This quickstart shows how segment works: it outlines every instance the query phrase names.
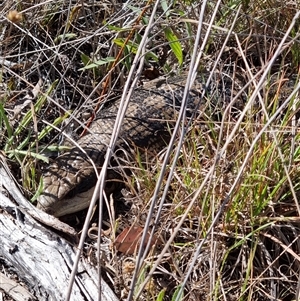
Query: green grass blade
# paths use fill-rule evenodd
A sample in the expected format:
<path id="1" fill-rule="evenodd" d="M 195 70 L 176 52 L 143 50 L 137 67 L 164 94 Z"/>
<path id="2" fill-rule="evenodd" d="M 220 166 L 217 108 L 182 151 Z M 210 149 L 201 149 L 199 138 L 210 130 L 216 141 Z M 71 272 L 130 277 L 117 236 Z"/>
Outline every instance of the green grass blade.
<path id="1" fill-rule="evenodd" d="M 127 41 L 126 44 L 126 46 L 130 54 L 131 53 L 136 54 L 138 49 L 139 45 L 138 43 L 135 43 L 131 41 Z M 152 59 L 156 62 L 158 62 L 158 57 L 154 52 L 150 51 L 148 52 L 147 52 L 145 56 L 147 60 Z M 114 39 L 113 41 L 117 46 L 124 47 L 125 39 L 121 38 L 116 38 L 118 39 Z"/>
<path id="2" fill-rule="evenodd" d="M 172 297 L 172 301 L 179 301 L 183 300 L 184 295 L 182 290 L 181 294 L 180 292 L 182 287 L 180 284 L 176 289 Z"/>
<path id="3" fill-rule="evenodd" d="M 20 134 L 23 130 L 28 128 L 29 124 L 33 119 L 33 114 L 32 110 L 29 110 L 20 122 L 19 126 L 17 128 L 8 140 L 4 148 L 4 152 L 8 152 L 15 139 L 16 136 Z M 50 95 L 56 86 L 58 80 L 57 80 L 53 82 L 53 83 L 45 94 L 41 96 L 33 107 L 34 109 L 34 114 L 38 113 L 43 106 L 47 100 L 48 95 Z M 18 147 L 18 149 L 23 149 L 29 142 L 29 140 L 25 139 Z"/>
<path id="4" fill-rule="evenodd" d="M 166 288 L 165 288 L 161 290 L 158 295 L 156 299 L 156 301 L 163 301 L 164 299 L 165 294 L 166 290 Z"/>
<path id="5" fill-rule="evenodd" d="M 41 176 L 39 183 L 38 188 L 35 193 L 31 199 L 31 202 L 33 202 L 37 200 L 37 199 L 43 191 L 44 186 L 43 183 L 43 179 Z"/>
<path id="6" fill-rule="evenodd" d="M 12 156 L 18 156 L 20 155 L 25 156 L 29 156 L 37 159 L 42 161 L 46 163 L 49 163 L 49 161 L 48 157 L 45 156 L 37 153 L 21 150 L 15 149 L 14 150 L 10 150 L 6 152 L 9 154 L 12 154 Z"/>
<path id="7" fill-rule="evenodd" d="M 92 63 L 87 63 L 88 64 L 84 67 L 79 69 L 79 71 L 82 71 L 95 68 L 99 67 L 99 66 L 108 64 L 115 61 L 115 58 L 113 57 L 107 57 Z M 88 61 L 90 62 L 90 60 Z"/>
<path id="8" fill-rule="evenodd" d="M 56 126 L 55 127 L 60 124 L 64 121 L 64 120 L 70 116 L 71 112 L 66 112 L 64 115 L 59 117 L 55 119 L 52 125 L 54 125 L 52 126 L 50 125 L 46 126 L 39 134 L 37 140 L 38 138 L 38 142 L 39 141 L 51 132 L 54 128 L 53 126 Z M 35 142 L 32 142 L 30 147 L 33 148 L 35 147 Z"/>
<path id="9" fill-rule="evenodd" d="M 4 122 L 6 130 L 7 130 L 7 133 L 9 138 L 12 137 L 13 133 L 13 131 L 10 125 L 9 121 L 5 112 L 5 110 L 2 103 L 0 103 L 0 125 Z"/>
<path id="10" fill-rule="evenodd" d="M 183 54 L 181 45 L 177 37 L 174 33 L 171 28 L 166 28 L 164 31 L 167 39 L 170 43 L 170 46 L 172 50 L 178 61 L 179 65 L 182 65 L 183 63 Z"/>

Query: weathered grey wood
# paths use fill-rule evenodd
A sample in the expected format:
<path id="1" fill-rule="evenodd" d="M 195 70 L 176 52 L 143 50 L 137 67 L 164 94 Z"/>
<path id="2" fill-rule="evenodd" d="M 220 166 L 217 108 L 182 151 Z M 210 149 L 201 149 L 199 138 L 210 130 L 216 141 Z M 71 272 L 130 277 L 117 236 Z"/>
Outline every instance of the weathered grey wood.
<path id="1" fill-rule="evenodd" d="M 29 293 L 26 289 L 15 281 L 5 276 L 4 274 L 0 273 L 0 288 L 8 295 L 16 301 L 30 301 L 37 300 L 33 295 Z"/>
<path id="2" fill-rule="evenodd" d="M 64 223 L 63 223 L 55 217 L 45 213 L 44 211 L 40 210 L 35 207 L 29 202 L 28 202 L 20 191 L 10 175 L 9 169 L 5 163 L 5 159 L 0 155 L 0 188 L 5 187 L 7 191 L 9 191 L 10 196 L 15 200 L 21 210 L 25 211 L 31 216 L 35 219 L 39 221 L 43 224 L 68 234 L 72 236 L 76 235 L 76 231 L 71 227 Z"/>
<path id="3" fill-rule="evenodd" d="M 4 186 L 5 190 L 0 191 L 0 259 L 16 273 L 21 281 L 27 285 L 33 295 L 39 300 L 64 300 L 73 263 L 75 256 L 75 248 L 57 234 L 46 228 L 40 223 L 31 217 L 26 210 L 17 204 L 14 204 L 7 196 L 16 195 L 16 186 L 10 178 L 0 161 L 0 186 Z M 80 262 L 71 297 L 72 301 L 90 300 L 93 301 L 98 299 L 98 290 L 97 269 L 82 258 Z M 101 292 L 102 300 L 113 301 L 118 300 L 107 284 L 101 279 Z"/>

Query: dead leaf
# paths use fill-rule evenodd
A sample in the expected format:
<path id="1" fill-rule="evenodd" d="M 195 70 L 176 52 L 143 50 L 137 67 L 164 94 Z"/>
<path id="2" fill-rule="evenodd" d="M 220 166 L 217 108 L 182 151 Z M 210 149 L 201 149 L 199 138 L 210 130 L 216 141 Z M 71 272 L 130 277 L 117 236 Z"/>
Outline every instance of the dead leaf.
<path id="1" fill-rule="evenodd" d="M 143 232 L 144 229 L 141 227 L 127 227 L 118 235 L 116 239 L 114 244 L 116 248 L 117 251 L 130 255 L 137 253 L 139 247 Z M 156 245 L 154 244 L 159 244 L 159 241 L 156 236 L 151 241 L 151 246 Z M 147 233 L 146 239 L 144 244 L 144 248 L 146 246 L 148 242 L 150 237 L 150 233 Z"/>

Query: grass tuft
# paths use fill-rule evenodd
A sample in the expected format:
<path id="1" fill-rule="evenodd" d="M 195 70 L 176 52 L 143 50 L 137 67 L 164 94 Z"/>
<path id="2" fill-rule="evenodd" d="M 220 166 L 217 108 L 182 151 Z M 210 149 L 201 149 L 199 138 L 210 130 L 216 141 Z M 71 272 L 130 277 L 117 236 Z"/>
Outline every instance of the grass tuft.
<path id="1" fill-rule="evenodd" d="M 124 195 L 107 201 L 109 213 L 103 217 L 113 231 L 106 238 L 111 240 L 124 228 L 137 225 L 159 237 L 163 243 L 156 251 L 143 254 L 143 258 L 133 255 L 129 258 L 133 268 L 125 275 L 120 269 L 119 262 L 126 262 L 128 256 L 111 251 L 107 257 L 107 269 L 102 272 L 121 300 L 299 300 L 299 248 L 300 136 L 298 128 L 299 110 L 299 3 L 295 1 L 285 2 L 276 0 L 260 1 L 237 0 L 229 1 L 159 1 L 128 1 L 87 1 L 80 3 L 61 1 L 14 2 L 9 0 L 3 2 L 0 12 L 1 45 L 0 66 L 0 146 L 10 164 L 12 171 L 33 202 L 44 188 L 39 180 L 43 165 L 48 165 L 49 159 L 72 147 L 64 138 L 65 134 L 75 141 L 93 111 L 120 96 L 129 73 L 135 68 L 140 76 L 139 85 L 160 75 L 175 76 L 194 68 L 204 81 L 212 74 L 212 83 L 221 87 L 220 91 L 213 93 L 208 88 L 204 97 L 205 105 L 194 120 L 185 120 L 191 124 L 186 133 L 173 171 L 172 164 L 176 158 L 176 146 L 163 166 L 166 149 L 155 155 L 138 148 L 120 157 L 117 172 L 121 174 L 126 186 Z M 140 47 L 148 28 L 149 34 L 141 52 Z M 225 85 L 229 77 L 233 79 L 231 88 Z M 160 172 L 166 168 L 166 174 L 160 179 Z M 182 143 L 178 135 L 175 146 Z M 138 65 L 133 64 L 138 53 Z"/>

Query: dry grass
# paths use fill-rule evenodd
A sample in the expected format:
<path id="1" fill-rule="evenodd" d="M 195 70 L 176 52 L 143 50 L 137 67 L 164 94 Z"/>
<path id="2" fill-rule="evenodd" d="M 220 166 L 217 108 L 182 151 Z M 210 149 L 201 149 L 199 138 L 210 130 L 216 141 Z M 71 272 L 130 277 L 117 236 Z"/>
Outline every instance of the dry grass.
<path id="1" fill-rule="evenodd" d="M 182 140 L 179 133 L 174 147 L 170 146 L 170 158 L 164 159 L 169 150 L 163 150 L 160 156 L 136 156 L 135 162 L 125 162 L 131 167 L 132 176 L 125 175 L 127 194 L 125 198 L 132 208 L 118 215 L 118 203 L 108 205 L 107 219 L 113 231 L 108 234 L 108 242 L 122 229 L 133 224 L 148 228 L 164 241 L 158 250 L 145 253 L 141 250 L 135 255 L 126 256 L 113 251 L 109 252 L 103 273 L 122 300 L 293 300 L 299 299 L 299 194 L 299 171 L 298 94 L 299 38 L 299 2 L 259 1 L 204 2 L 202 6 L 195 1 L 162 2 L 155 11 L 156 2 L 130 1 L 126 4 L 108 1 L 35 1 L 25 2 L 5 1 L 0 8 L 1 52 L 0 148 L 13 163 L 22 167 L 22 174 L 15 172 L 30 199 L 38 188 L 41 160 L 47 161 L 47 156 L 62 136 L 49 125 L 53 124 L 76 137 L 81 131 L 81 123 L 87 120 L 99 99 L 112 99 L 120 96 L 128 75 L 130 80 L 137 67 L 133 62 L 136 54 L 143 80 L 159 74 L 178 74 L 195 66 L 200 75 L 214 70 L 234 78 L 230 100 L 223 95 L 217 96 L 228 105 L 219 109 L 221 114 L 207 114 L 195 119 Z M 148 32 L 149 40 L 142 40 Z"/>

